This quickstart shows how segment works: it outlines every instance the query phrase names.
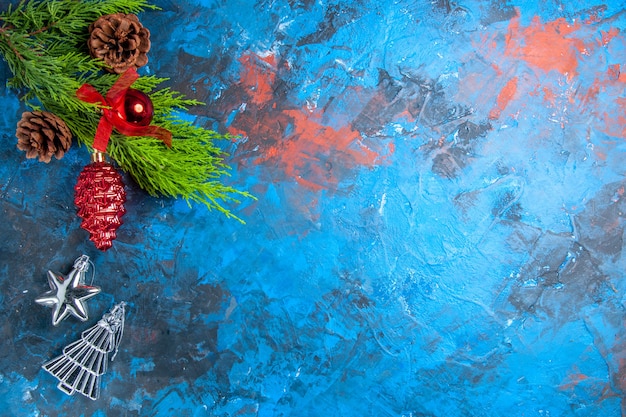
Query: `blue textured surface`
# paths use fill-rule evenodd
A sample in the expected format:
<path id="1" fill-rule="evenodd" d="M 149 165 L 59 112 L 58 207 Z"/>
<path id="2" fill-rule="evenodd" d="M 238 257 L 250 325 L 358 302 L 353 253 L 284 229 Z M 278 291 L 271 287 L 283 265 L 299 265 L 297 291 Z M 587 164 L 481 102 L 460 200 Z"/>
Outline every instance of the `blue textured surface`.
<path id="1" fill-rule="evenodd" d="M 11 416 L 520 416 L 626 416 L 626 363 L 624 219 L 626 128 L 626 15 L 621 1 L 390 1 L 315 2 L 311 0 L 165 1 L 156 2 L 163 11 L 142 13 L 140 20 L 153 31 L 149 64 L 142 72 L 170 78 L 171 87 L 208 104 L 191 109 L 188 116 L 202 125 L 241 136 L 225 145 L 234 174 L 225 182 L 252 192 L 259 198 L 231 208 L 248 223 L 243 225 L 184 202 L 149 197 L 127 178 L 128 210 L 113 249 L 99 254 L 81 228 L 73 206 L 73 185 L 89 154 L 76 146 L 61 160 L 46 165 L 28 159 L 15 147 L 14 127 L 23 109 L 16 92 L 0 86 L 0 146 L 1 272 L 0 410 Z M 49 311 L 32 300 L 46 290 L 46 270 L 67 272 L 81 252 L 91 256 L 102 293 L 89 301 L 92 323 L 115 302 L 127 301 L 130 309 L 120 352 L 104 379 L 102 398 L 95 402 L 62 394 L 40 364 L 57 355 L 89 325 L 70 319 L 53 329 Z M 10 77 L 3 62 L 1 77 Z"/>

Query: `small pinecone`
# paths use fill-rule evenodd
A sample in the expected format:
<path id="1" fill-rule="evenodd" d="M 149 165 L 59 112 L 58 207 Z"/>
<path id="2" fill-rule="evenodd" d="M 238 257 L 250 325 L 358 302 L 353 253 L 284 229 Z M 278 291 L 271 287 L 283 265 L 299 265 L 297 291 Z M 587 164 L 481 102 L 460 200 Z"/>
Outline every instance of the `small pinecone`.
<path id="1" fill-rule="evenodd" d="M 139 68 L 148 62 L 147 53 L 150 48 L 150 31 L 142 25 L 135 14 L 115 13 L 101 17 L 89 26 L 88 48 L 92 57 L 103 60 L 109 67 L 109 72 L 121 74 L 131 67 Z"/>
<path id="2" fill-rule="evenodd" d="M 49 163 L 53 155 L 58 159 L 62 158 L 71 145 L 72 137 L 72 133 L 64 121 L 52 113 L 43 111 L 23 112 L 21 120 L 17 124 L 16 136 L 18 139 L 17 148 L 26 152 L 26 158 L 34 158 L 38 157 L 41 162 Z"/>
<path id="3" fill-rule="evenodd" d="M 123 182 L 121 176 L 112 165 L 106 162 L 93 162 L 83 168 L 75 186 L 75 197 L 74 202 L 78 209 L 78 214 L 82 219 L 81 227 L 90 233 L 90 238 L 99 250 L 105 251 L 112 247 L 113 241 L 116 237 L 116 231 L 122 223 L 121 219 L 126 211 L 124 205 L 126 198 Z"/>

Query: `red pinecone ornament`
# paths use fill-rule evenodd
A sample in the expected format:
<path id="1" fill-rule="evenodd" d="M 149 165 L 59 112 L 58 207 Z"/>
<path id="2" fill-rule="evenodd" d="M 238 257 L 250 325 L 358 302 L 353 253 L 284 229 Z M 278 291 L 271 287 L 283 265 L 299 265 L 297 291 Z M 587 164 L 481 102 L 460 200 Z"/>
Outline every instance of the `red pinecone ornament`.
<path id="1" fill-rule="evenodd" d="M 126 212 L 124 205 L 126 196 L 121 176 L 112 165 L 104 161 L 103 154 L 95 153 L 93 162 L 86 166 L 80 174 L 75 187 L 75 204 L 78 208 L 78 214 L 82 219 L 81 227 L 90 233 L 90 238 L 99 250 L 105 251 L 112 247 L 113 241 L 116 237 L 116 230 L 122 223 L 121 218 Z"/>

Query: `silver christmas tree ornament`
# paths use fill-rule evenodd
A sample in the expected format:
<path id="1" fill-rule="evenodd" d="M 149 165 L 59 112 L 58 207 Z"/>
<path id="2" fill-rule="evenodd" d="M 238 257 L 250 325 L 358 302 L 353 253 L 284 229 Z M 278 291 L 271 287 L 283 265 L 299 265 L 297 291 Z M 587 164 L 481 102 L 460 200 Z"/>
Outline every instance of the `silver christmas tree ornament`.
<path id="1" fill-rule="evenodd" d="M 126 302 L 121 302 L 115 306 L 98 321 L 96 325 L 82 332 L 81 339 L 70 344 L 63 349 L 63 354 L 42 365 L 43 368 L 59 380 L 57 387 L 66 394 L 72 395 L 76 392 L 80 393 L 93 400 L 99 399 L 100 390 L 100 378 L 107 370 L 109 352 L 115 352 L 110 360 L 114 361 L 123 333 Z"/>
<path id="2" fill-rule="evenodd" d="M 76 317 L 82 321 L 88 320 L 88 310 L 84 302 L 102 291 L 99 287 L 85 285 L 84 279 L 85 273 L 89 267 L 89 257 L 86 255 L 82 255 L 75 260 L 73 270 L 66 276 L 51 271 L 47 271 L 48 281 L 51 290 L 41 295 L 35 299 L 36 303 L 52 308 L 52 322 L 55 327 L 70 314 Z"/>

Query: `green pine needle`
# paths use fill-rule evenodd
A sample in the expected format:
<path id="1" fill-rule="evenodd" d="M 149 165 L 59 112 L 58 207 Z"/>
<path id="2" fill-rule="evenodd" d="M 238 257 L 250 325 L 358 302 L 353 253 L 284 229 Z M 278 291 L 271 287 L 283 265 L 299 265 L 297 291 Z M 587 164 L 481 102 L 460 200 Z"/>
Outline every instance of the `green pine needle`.
<path id="1" fill-rule="evenodd" d="M 97 105 L 86 103 L 76 98 L 76 90 L 85 83 L 92 84 L 103 96 L 120 76 L 103 72 L 103 63 L 90 57 L 86 46 L 89 25 L 101 16 L 116 13 L 138 13 L 146 9 L 158 9 L 144 0 L 55 0 L 51 1 L 24 1 L 0 14 L 0 53 L 5 59 L 13 75 L 8 85 L 23 92 L 23 99 L 32 109 L 46 109 L 64 120 L 80 144 L 92 148 L 93 140 L 100 117 L 100 110 Z M 168 88 L 157 89 L 166 79 L 152 76 L 138 78 L 133 87 L 149 94 L 154 106 L 154 124 L 169 130 L 173 136 L 172 148 L 168 148 L 159 139 L 148 137 L 128 137 L 113 133 L 107 149 L 108 154 L 121 168 L 129 173 L 141 188 L 153 196 L 181 197 L 190 202 L 196 202 L 243 222 L 224 207 L 223 203 L 240 203 L 239 198 L 255 198 L 250 194 L 222 184 L 219 179 L 229 174 L 229 168 L 224 162 L 225 154 L 213 143 L 230 137 L 194 125 L 177 117 L 178 112 L 202 104 Z"/>

